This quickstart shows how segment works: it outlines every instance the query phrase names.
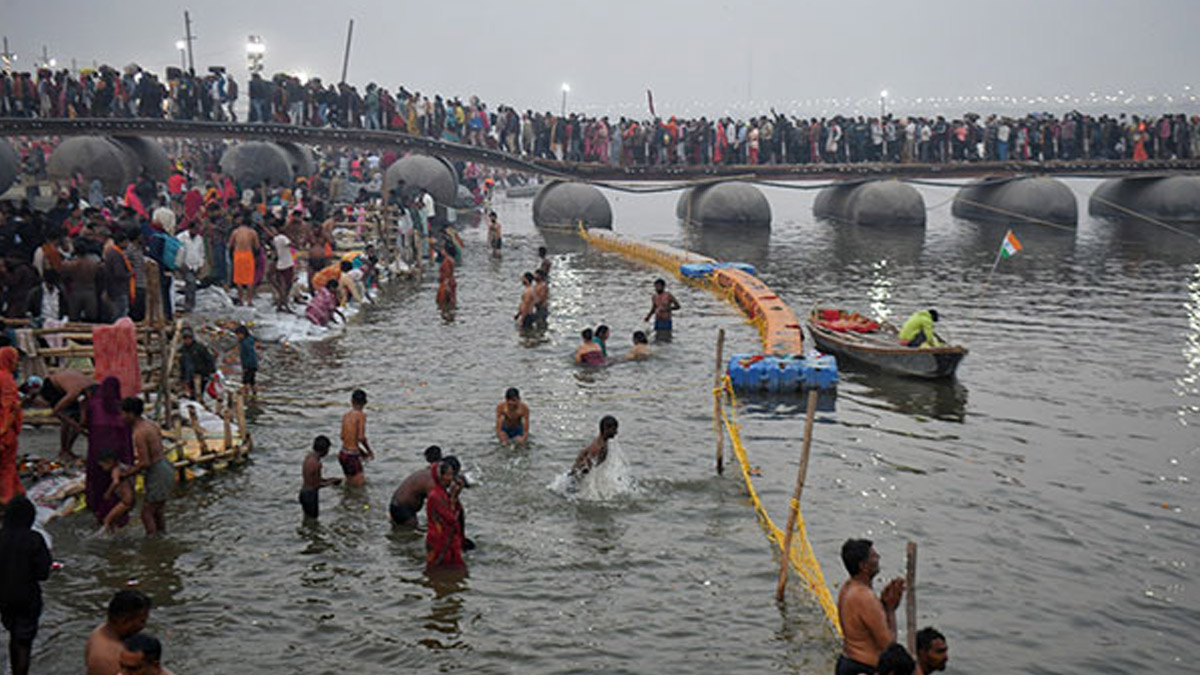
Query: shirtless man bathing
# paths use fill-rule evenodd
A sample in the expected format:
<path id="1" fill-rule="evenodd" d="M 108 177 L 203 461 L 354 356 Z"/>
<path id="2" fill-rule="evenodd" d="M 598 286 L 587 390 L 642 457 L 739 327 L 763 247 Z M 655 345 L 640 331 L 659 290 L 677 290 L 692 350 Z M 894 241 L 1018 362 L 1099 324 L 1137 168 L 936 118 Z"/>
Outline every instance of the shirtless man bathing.
<path id="1" fill-rule="evenodd" d="M 618 422 L 616 418 L 610 415 L 602 418 L 599 424 L 599 435 L 579 454 L 570 471 L 569 475 L 574 479 L 578 480 L 607 460 L 608 450 L 608 442 L 618 434 Z"/>
<path id="2" fill-rule="evenodd" d="M 843 652 L 837 660 L 836 675 L 873 675 L 885 650 L 896 641 L 897 633 L 895 612 L 905 590 L 903 578 L 896 578 L 889 582 L 877 598 L 872 587 L 874 577 L 878 574 L 880 557 L 869 539 L 849 539 L 842 546 L 842 560 L 851 577 L 843 584 L 838 597 L 838 613 L 844 636 Z"/>
<path id="3" fill-rule="evenodd" d="M 527 404 L 521 400 L 519 390 L 515 388 L 509 388 L 505 394 L 505 399 L 497 404 L 496 411 L 495 434 L 501 444 L 527 442 L 529 433 L 530 410 Z"/>
<path id="4" fill-rule="evenodd" d="M 346 486 L 359 487 L 365 484 L 365 475 L 363 469 L 363 461 L 371 461 L 375 457 L 366 436 L 366 416 L 364 410 L 367 400 L 367 392 L 356 388 L 351 397 L 352 409 L 343 416 L 341 430 L 342 449 L 337 457 L 344 472 Z"/>
<path id="5" fill-rule="evenodd" d="M 121 405 L 122 415 L 131 429 L 135 464 L 123 473 L 126 479 L 139 473 L 144 473 L 145 496 L 141 512 L 141 518 L 147 535 L 166 534 L 165 504 L 175 486 L 175 473 L 173 465 L 165 457 L 160 426 L 143 418 L 144 404 L 142 399 L 131 397 L 123 400 Z"/>

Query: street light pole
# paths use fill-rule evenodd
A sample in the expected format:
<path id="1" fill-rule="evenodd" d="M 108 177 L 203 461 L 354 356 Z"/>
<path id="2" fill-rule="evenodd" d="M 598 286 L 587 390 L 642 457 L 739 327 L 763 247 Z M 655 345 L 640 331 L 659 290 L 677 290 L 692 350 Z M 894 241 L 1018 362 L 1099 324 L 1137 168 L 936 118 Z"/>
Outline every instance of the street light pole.
<path id="1" fill-rule="evenodd" d="M 886 89 L 881 91 L 880 96 L 880 108 L 881 110 L 880 117 L 881 123 L 886 114 L 886 100 L 888 95 L 888 91 Z"/>
<path id="2" fill-rule="evenodd" d="M 183 40 L 177 40 L 175 44 L 176 48 L 179 52 L 181 61 L 181 71 L 186 72 L 187 69 L 186 64 L 186 42 Z"/>
<path id="3" fill-rule="evenodd" d="M 564 82 L 562 85 L 562 102 L 561 117 L 566 117 L 566 110 L 567 96 L 570 90 L 569 84 Z"/>
<path id="4" fill-rule="evenodd" d="M 193 50 L 192 45 L 194 38 L 191 31 L 191 24 L 189 12 L 185 10 L 185 23 L 186 43 L 188 70 L 194 74 Z"/>

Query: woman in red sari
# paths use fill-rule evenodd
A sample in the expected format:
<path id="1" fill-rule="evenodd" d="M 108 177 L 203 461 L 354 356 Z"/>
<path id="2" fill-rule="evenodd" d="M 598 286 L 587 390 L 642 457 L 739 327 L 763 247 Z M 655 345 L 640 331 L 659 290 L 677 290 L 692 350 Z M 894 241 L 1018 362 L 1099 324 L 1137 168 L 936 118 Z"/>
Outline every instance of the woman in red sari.
<path id="1" fill-rule="evenodd" d="M 6 504 L 14 498 L 25 493 L 24 487 L 20 481 L 16 463 L 18 448 L 18 439 L 22 426 L 23 416 L 18 389 L 13 376 L 18 360 L 18 352 L 12 347 L 6 346 L 0 349 L 0 505 Z"/>
<path id="2" fill-rule="evenodd" d="M 465 569 L 466 565 L 462 555 L 463 533 L 456 503 L 459 485 L 455 479 L 455 470 L 452 462 L 445 460 L 430 467 L 434 480 L 434 487 L 428 494 L 426 502 L 427 524 L 426 544 L 427 554 L 427 570 Z"/>

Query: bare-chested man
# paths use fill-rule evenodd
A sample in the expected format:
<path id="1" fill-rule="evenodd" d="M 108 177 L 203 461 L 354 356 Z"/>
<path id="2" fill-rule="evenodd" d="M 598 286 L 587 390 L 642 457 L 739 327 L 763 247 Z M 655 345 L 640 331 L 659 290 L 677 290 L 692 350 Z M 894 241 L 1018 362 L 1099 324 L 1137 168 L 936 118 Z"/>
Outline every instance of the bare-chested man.
<path id="1" fill-rule="evenodd" d="M 302 467 L 302 487 L 299 494 L 299 501 L 306 517 L 316 519 L 319 515 L 319 488 L 340 484 L 341 478 L 322 478 L 322 460 L 328 453 L 331 447 L 331 442 L 329 438 L 323 435 L 318 435 L 314 440 L 311 452 L 305 457 Z"/>
<path id="2" fill-rule="evenodd" d="M 351 397 L 352 409 L 344 414 L 342 419 L 341 434 L 342 448 L 338 455 L 339 463 L 344 470 L 346 486 L 358 487 L 366 484 L 362 461 L 374 459 L 374 455 L 366 436 L 366 417 L 364 409 L 367 402 L 367 392 L 356 388 Z"/>
<path id="3" fill-rule="evenodd" d="M 838 604 L 839 618 L 844 636 L 843 651 L 837 662 L 836 675 L 870 675 L 875 673 L 880 656 L 887 647 L 896 641 L 897 633 L 895 611 L 905 590 L 903 578 L 892 579 L 877 598 L 872 587 L 873 578 L 878 574 L 880 557 L 869 539 L 849 539 L 842 546 L 842 560 L 850 576 L 839 591 Z"/>
<path id="4" fill-rule="evenodd" d="M 519 328 L 523 330 L 527 330 L 531 329 L 535 326 L 536 318 L 536 313 L 534 287 L 533 283 L 534 277 L 532 273 L 526 272 L 522 278 L 522 283 L 524 287 L 519 305 L 518 310 L 514 318 Z"/>
<path id="5" fill-rule="evenodd" d="M 256 264 L 257 253 L 261 247 L 259 237 L 256 231 L 243 222 L 230 234 L 229 241 L 233 266 L 233 282 L 237 287 L 239 304 L 252 306 L 254 297 Z"/>
<path id="6" fill-rule="evenodd" d="M 518 388 L 508 388 L 505 394 L 505 399 L 497 404 L 496 410 L 495 433 L 500 443 L 504 444 L 511 441 L 515 443 L 525 443 L 528 439 L 530 420 L 530 410 L 527 404 L 521 400 Z"/>
<path id="7" fill-rule="evenodd" d="M 606 460 L 608 452 L 608 442 L 618 434 L 618 420 L 609 414 L 601 419 L 599 424 L 600 434 L 578 456 L 570 471 L 570 476 L 577 480 L 581 478 Z"/>
<path id="8" fill-rule="evenodd" d="M 119 663 L 120 667 L 119 675 L 173 675 L 171 671 L 162 666 L 162 645 L 158 639 L 146 634 L 135 634 L 124 641 Z"/>
<path id="9" fill-rule="evenodd" d="M 443 458 L 440 446 L 430 446 L 423 453 L 428 466 L 417 470 L 404 479 L 395 491 L 389 503 L 389 515 L 394 525 L 414 527 L 418 524 L 417 515 L 421 510 L 430 491 L 434 488 L 437 477 L 437 467 Z"/>
<path id="10" fill-rule="evenodd" d="M 145 495 L 140 515 L 147 535 L 166 534 L 165 514 L 165 504 L 175 486 L 175 474 L 172 464 L 165 458 L 161 430 L 157 424 L 143 418 L 144 404 L 140 398 L 131 397 L 123 399 L 121 407 L 123 417 L 131 429 L 135 464 L 124 473 L 126 478 L 144 472 Z"/>
<path id="11" fill-rule="evenodd" d="M 502 232 L 501 225 L 495 212 L 490 210 L 488 213 L 488 238 L 489 248 L 491 249 L 493 258 L 497 258 L 501 257 L 502 240 Z"/>
<path id="12" fill-rule="evenodd" d="M 78 459 L 72 450 L 75 441 L 83 429 L 82 411 L 95 387 L 94 380 L 80 371 L 68 369 L 56 372 L 43 379 L 33 376 L 26 382 L 28 400 L 32 401 L 39 398 L 51 407 L 51 415 L 60 421 L 60 460 L 71 461 Z"/>
<path id="13" fill-rule="evenodd" d="M 672 330 L 672 312 L 680 309 L 680 305 L 673 295 L 666 291 L 666 282 L 660 278 L 654 282 L 655 293 L 652 297 L 652 305 L 644 320 L 648 322 L 652 316 L 655 318 L 654 329 L 658 337 L 669 337 Z"/>
<path id="14" fill-rule="evenodd" d="M 333 218 L 326 221 L 330 226 L 329 231 L 322 225 L 314 224 L 310 231 L 307 239 L 308 247 L 308 272 L 309 288 L 315 293 L 317 288 L 314 284 L 314 276 L 328 265 L 332 242 L 328 233 L 332 231 Z"/>
<path id="15" fill-rule="evenodd" d="M 652 353 L 649 346 L 646 334 L 642 331 L 634 331 L 632 338 L 633 345 L 624 358 L 627 361 L 643 360 L 651 357 Z"/>
<path id="16" fill-rule="evenodd" d="M 99 254 L 99 247 L 93 241 L 81 238 L 77 240 L 75 247 L 75 257 L 62 263 L 60 273 L 66 293 L 68 313 L 72 321 L 91 322 L 98 322 L 101 317 L 99 297 L 104 283 L 103 271 L 104 267 Z"/>
<path id="17" fill-rule="evenodd" d="M 547 324 L 548 316 L 549 284 L 547 272 L 542 269 L 538 269 L 534 274 L 535 280 L 533 286 L 533 298 L 535 309 L 536 322 L 543 327 Z"/>
<path id="18" fill-rule="evenodd" d="M 141 592 L 133 590 L 117 591 L 108 606 L 106 621 L 94 629 L 88 638 L 85 648 L 85 661 L 87 675 L 112 675 L 119 672 L 121 654 L 124 649 L 123 641 L 129 637 L 140 632 L 145 626 L 148 620 L 151 608 L 151 600 Z"/>

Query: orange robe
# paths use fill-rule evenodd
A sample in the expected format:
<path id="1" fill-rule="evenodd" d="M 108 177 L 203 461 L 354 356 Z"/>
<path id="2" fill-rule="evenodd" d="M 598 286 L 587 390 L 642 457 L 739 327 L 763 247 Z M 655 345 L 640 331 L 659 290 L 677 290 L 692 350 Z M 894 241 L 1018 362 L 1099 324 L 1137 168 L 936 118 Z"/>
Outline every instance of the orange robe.
<path id="1" fill-rule="evenodd" d="M 6 346 L 0 349 L 0 504 L 6 504 L 17 496 L 23 495 L 25 491 L 18 474 L 16 461 L 18 450 L 18 441 L 23 421 L 23 413 L 20 402 L 20 396 L 13 375 L 18 359 L 18 353 L 14 348 Z"/>

